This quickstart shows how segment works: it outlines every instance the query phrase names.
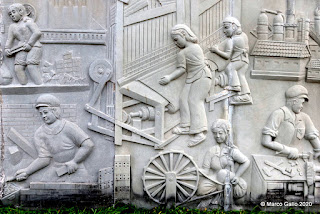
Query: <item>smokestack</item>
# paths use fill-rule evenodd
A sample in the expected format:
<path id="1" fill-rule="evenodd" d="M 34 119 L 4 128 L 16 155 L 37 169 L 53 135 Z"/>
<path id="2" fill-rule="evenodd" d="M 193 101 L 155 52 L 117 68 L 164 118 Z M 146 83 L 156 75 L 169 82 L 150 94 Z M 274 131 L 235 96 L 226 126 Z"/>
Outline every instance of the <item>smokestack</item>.
<path id="1" fill-rule="evenodd" d="M 298 37 L 297 41 L 299 42 L 303 42 L 303 31 L 304 27 L 303 24 L 303 20 L 301 17 L 298 21 Z"/>
<path id="2" fill-rule="evenodd" d="M 284 39 L 284 15 L 280 12 L 282 11 L 277 11 L 277 15 L 274 17 L 273 22 L 273 34 L 272 39 L 275 41 L 283 41 Z"/>
<path id="3" fill-rule="evenodd" d="M 287 0 L 287 4 L 286 19 L 286 23 L 289 24 L 294 24 L 295 20 L 295 0 Z"/>
<path id="4" fill-rule="evenodd" d="M 286 17 L 286 21 L 285 28 L 286 38 L 291 39 L 295 38 L 294 37 L 294 29 L 296 25 L 295 24 L 295 0 L 287 0 L 287 6 Z"/>
<path id="5" fill-rule="evenodd" d="M 262 10 L 260 15 L 258 19 L 258 25 L 257 30 L 258 40 L 268 40 L 268 16 L 266 15 L 266 11 L 264 10 Z"/>
<path id="6" fill-rule="evenodd" d="M 306 19 L 305 24 L 305 36 L 304 40 L 305 38 L 305 42 L 308 46 L 309 42 L 309 38 L 310 24 L 310 19 Z"/>

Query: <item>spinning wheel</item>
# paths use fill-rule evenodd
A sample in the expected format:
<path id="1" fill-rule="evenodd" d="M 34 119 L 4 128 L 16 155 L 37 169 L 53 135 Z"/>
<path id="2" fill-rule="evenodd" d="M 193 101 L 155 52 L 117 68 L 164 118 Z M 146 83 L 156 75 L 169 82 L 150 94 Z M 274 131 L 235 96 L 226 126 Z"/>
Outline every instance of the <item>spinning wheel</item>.
<path id="1" fill-rule="evenodd" d="M 168 152 L 163 152 L 152 158 L 144 169 L 143 180 L 144 188 L 149 197 L 156 202 L 161 204 L 171 202 L 175 202 L 177 205 L 186 201 L 190 199 L 195 193 L 197 189 L 199 180 L 199 174 L 198 169 L 195 163 L 192 158 L 185 154 L 181 152 L 177 151 L 172 151 Z"/>

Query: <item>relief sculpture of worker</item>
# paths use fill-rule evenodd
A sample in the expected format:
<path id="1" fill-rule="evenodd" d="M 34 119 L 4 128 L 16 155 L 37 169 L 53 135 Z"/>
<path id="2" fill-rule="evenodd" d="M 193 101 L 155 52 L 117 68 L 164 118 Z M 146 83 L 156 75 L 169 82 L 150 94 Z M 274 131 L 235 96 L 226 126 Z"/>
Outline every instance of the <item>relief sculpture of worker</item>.
<path id="1" fill-rule="evenodd" d="M 76 182 L 74 183 L 83 182 L 89 182 L 93 180 L 88 173 L 83 163 L 93 150 L 94 144 L 83 130 L 75 124 L 61 118 L 61 114 L 60 101 L 54 96 L 50 94 L 44 94 L 39 96 L 36 102 L 36 107 L 40 114 L 44 122 L 42 126 L 38 128 L 34 136 L 35 145 L 38 152 L 38 158 L 31 163 L 27 168 L 21 169 L 16 172 L 15 177 L 17 181 L 25 180 L 30 175 L 41 169 L 46 167 L 47 171 L 43 173 L 42 181 Z"/>
<path id="2" fill-rule="evenodd" d="M 173 27 L 171 31 L 171 36 L 176 46 L 181 49 L 177 56 L 177 65 L 176 70 L 169 75 L 165 75 L 159 80 L 159 84 L 165 85 L 187 73 L 184 87 L 180 95 L 179 101 L 181 122 L 178 126 L 174 128 L 173 133 L 180 135 L 184 134 L 193 135 L 188 142 L 189 147 L 195 146 L 202 142 L 206 139 L 207 123 L 207 119 L 204 104 L 204 99 L 208 96 L 211 84 L 211 73 L 205 61 L 203 51 L 198 43 L 198 39 L 188 26 L 182 24 L 178 24 Z"/>
<path id="3" fill-rule="evenodd" d="M 28 83 L 26 72 L 26 66 L 30 76 L 33 81 L 36 85 L 42 85 L 42 76 L 38 67 L 40 63 L 42 52 L 41 48 L 42 46 L 39 40 L 41 36 L 41 32 L 39 28 L 32 18 L 27 16 L 26 8 L 20 3 L 16 3 L 9 6 L 8 10 L 8 14 L 15 23 L 11 24 L 9 27 L 8 36 L 5 47 L 5 52 L 8 57 L 15 55 L 15 67 L 14 69 L 17 77 L 20 84 L 24 85 Z"/>
<path id="4" fill-rule="evenodd" d="M 236 18 L 228 16 L 230 17 L 225 18 L 223 22 L 223 31 L 227 38 L 227 39 L 223 41 L 221 45 L 223 47 L 223 51 L 219 46 L 214 46 L 208 49 L 212 52 L 216 54 L 226 60 L 230 60 L 223 73 L 218 76 L 216 83 L 221 86 L 228 85 L 224 88 L 227 90 L 237 92 L 237 95 L 232 97 L 231 104 L 237 105 L 244 104 L 248 104 L 252 102 L 252 98 L 250 94 L 251 93 L 245 75 L 248 69 L 249 63 L 248 53 L 249 49 L 248 38 L 246 34 L 242 31 L 240 22 Z M 228 81 L 224 81 L 225 78 Z M 226 78 L 223 77 L 226 76 Z"/>
<path id="5" fill-rule="evenodd" d="M 320 148 L 319 131 L 315 127 L 310 117 L 305 113 L 301 112 L 305 101 L 308 101 L 308 93 L 307 89 L 303 86 L 299 85 L 294 85 L 285 92 L 286 104 L 282 107 L 274 111 L 270 116 L 262 132 L 262 145 L 273 150 L 278 154 L 287 156 L 287 158 L 292 159 L 296 159 L 300 157 L 304 145 L 300 145 L 303 138 L 309 141 L 313 148 L 314 152 L 314 157 L 316 158 L 320 157 Z M 300 148 L 300 155 L 299 152 L 299 146 Z"/>
<path id="6" fill-rule="evenodd" d="M 233 187 L 233 198 L 238 199 L 244 197 L 247 191 L 247 184 L 245 180 L 241 177 L 250 165 L 250 161 L 232 142 L 230 138 L 231 136 L 231 125 L 228 120 L 219 119 L 214 122 L 211 129 L 213 133 L 215 140 L 217 144 L 209 148 L 204 156 L 203 165 L 200 171 L 203 176 L 201 176 L 197 192 L 198 195 L 206 195 L 222 189 L 222 186 L 226 183 L 226 179 L 228 172 L 231 183 Z"/>

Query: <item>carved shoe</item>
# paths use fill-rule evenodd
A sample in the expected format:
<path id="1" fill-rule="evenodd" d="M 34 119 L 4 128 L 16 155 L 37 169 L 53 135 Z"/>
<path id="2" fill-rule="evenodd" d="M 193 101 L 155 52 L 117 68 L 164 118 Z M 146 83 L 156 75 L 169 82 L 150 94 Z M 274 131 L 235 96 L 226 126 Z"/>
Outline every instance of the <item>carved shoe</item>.
<path id="1" fill-rule="evenodd" d="M 189 134 L 189 132 L 190 128 L 188 127 L 184 127 L 178 126 L 174 128 L 172 132 L 174 134 L 182 135 L 185 134 Z"/>
<path id="2" fill-rule="evenodd" d="M 240 92 L 241 90 L 241 86 L 227 86 L 223 89 L 231 91 Z"/>
<path id="3" fill-rule="evenodd" d="M 199 144 L 205 140 L 206 139 L 206 135 L 205 135 L 202 133 L 198 134 L 197 134 L 188 141 L 188 146 L 191 147 L 195 146 Z"/>
<path id="4" fill-rule="evenodd" d="M 250 94 L 243 94 L 241 95 L 237 95 L 232 97 L 230 103 L 232 105 L 237 105 L 252 104 L 252 98 Z"/>

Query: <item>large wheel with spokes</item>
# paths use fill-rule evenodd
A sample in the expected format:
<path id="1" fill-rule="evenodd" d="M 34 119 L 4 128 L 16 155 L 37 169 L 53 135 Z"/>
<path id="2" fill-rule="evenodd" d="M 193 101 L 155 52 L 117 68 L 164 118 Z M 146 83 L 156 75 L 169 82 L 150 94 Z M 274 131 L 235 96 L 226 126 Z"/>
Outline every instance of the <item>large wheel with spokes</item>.
<path id="1" fill-rule="evenodd" d="M 195 193 L 197 189 L 199 180 L 199 172 L 197 166 L 191 157 L 182 152 L 178 151 L 171 151 L 169 152 L 162 152 L 150 159 L 149 163 L 145 166 L 142 180 L 143 178 L 144 189 L 151 199 L 160 204 L 169 203 L 173 202 L 177 205 L 186 201 L 190 199 Z"/>

